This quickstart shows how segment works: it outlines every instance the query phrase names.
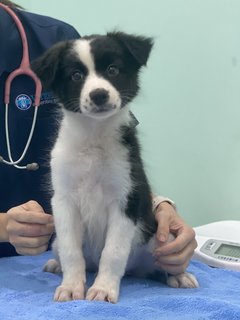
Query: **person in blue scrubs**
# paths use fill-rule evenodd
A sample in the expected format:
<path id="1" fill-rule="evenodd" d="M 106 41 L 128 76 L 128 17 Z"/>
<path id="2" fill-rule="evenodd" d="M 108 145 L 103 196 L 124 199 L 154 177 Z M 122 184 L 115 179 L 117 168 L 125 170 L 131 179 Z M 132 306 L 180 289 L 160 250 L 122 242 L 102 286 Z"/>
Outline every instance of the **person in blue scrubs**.
<path id="1" fill-rule="evenodd" d="M 49 246 L 49 242 L 54 231 L 54 224 L 51 211 L 49 186 L 47 182 L 50 170 L 49 165 L 50 152 L 56 139 L 59 122 L 56 117 L 56 110 L 59 108 L 52 93 L 43 91 L 33 138 L 29 149 L 24 160 L 25 164 L 35 162 L 39 163 L 39 169 L 35 171 L 21 170 L 0 163 L 0 258 L 19 254 L 26 255 L 34 255 L 39 254 L 47 250 Z M 156 260 L 159 266 L 171 274 L 178 274 L 185 270 L 196 247 L 195 235 L 193 229 L 187 225 L 177 213 L 174 205 L 168 198 L 156 197 L 154 206 L 156 219 L 158 223 L 157 237 L 159 245 L 155 252 Z M 52 18 L 27 12 L 9 0 L 0 0 L 0 2 L 7 5 L 13 9 L 23 24 L 28 40 L 30 56 L 30 62 L 42 54 L 51 46 L 59 41 L 81 37 L 74 28 L 68 24 Z M 0 138 L 0 155 L 8 160 L 5 136 L 5 129 L 4 86 L 7 75 L 19 66 L 22 55 L 22 46 L 18 31 L 12 19 L 4 10 L 0 8 Z M 21 109 L 20 99 L 23 95 L 28 97 L 30 102 L 34 100 L 34 84 L 27 76 L 19 76 L 14 80 L 11 91 L 11 98 L 9 112 L 9 130 L 13 159 L 18 159 L 22 152 L 28 137 L 32 122 L 34 108 L 26 106 L 28 110 Z M 172 243 L 165 244 L 170 231 L 175 234 L 176 238 Z"/>

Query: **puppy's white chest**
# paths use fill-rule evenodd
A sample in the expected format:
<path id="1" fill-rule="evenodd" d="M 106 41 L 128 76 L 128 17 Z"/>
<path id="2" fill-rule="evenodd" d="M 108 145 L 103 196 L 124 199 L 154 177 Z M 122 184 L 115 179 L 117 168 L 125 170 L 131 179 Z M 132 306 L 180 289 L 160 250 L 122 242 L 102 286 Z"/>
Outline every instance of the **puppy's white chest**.
<path id="1" fill-rule="evenodd" d="M 92 202 L 94 202 L 98 200 L 102 202 L 108 202 L 108 199 L 120 198 L 123 196 L 122 191 L 122 187 L 127 184 L 129 184 L 129 177 L 130 169 L 128 164 L 126 151 L 122 150 L 122 154 L 113 150 L 114 148 L 109 145 L 110 150 L 106 150 L 106 148 L 98 146 L 84 148 L 75 152 L 75 158 L 71 167 L 71 171 L 73 192 L 75 191 L 80 197 L 90 197 Z"/>
<path id="2" fill-rule="evenodd" d="M 97 147 L 89 147 L 87 148 L 83 148 L 80 150 L 75 151 L 75 163 L 72 168 L 73 174 L 75 177 L 75 183 L 78 190 L 88 192 L 92 195 L 94 189 L 100 186 L 104 188 L 105 181 L 107 176 L 108 166 L 107 156 L 103 148 Z"/>
<path id="3" fill-rule="evenodd" d="M 78 219 L 84 229 L 84 244 L 85 257 L 89 251 L 93 262 L 97 264 L 101 252 L 104 245 L 109 215 L 111 213 L 109 209 L 112 203 L 118 203 L 120 205 L 126 203 L 128 194 L 131 187 L 130 172 L 130 166 L 128 162 L 128 154 L 126 149 L 114 141 L 108 141 L 108 144 L 85 146 L 79 147 L 74 149 L 73 147 L 68 151 L 69 157 L 64 156 L 63 151 L 63 139 L 58 140 L 52 155 L 52 178 L 54 190 L 58 196 L 63 195 L 69 195 L 69 201 L 73 202 L 78 212 Z"/>

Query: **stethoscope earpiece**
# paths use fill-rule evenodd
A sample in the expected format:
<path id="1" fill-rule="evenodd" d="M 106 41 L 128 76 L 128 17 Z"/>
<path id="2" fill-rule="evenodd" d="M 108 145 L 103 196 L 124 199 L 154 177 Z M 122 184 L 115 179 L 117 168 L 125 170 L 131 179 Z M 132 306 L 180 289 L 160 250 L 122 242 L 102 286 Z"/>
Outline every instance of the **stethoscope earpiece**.
<path id="1" fill-rule="evenodd" d="M 36 122 L 38 107 L 40 104 L 40 100 L 42 89 L 41 81 L 40 80 L 35 73 L 31 70 L 30 66 L 28 46 L 27 38 L 22 24 L 20 20 L 17 16 L 14 11 L 4 4 L 0 3 L 0 7 L 6 11 L 13 19 L 19 31 L 21 37 L 23 49 L 23 54 L 21 63 L 19 68 L 10 73 L 6 81 L 5 88 L 5 95 L 4 99 L 5 105 L 5 129 L 7 148 L 8 153 L 9 161 L 5 160 L 1 155 L 0 158 L 0 163 L 11 165 L 19 169 L 36 170 L 40 167 L 37 163 L 33 163 L 23 166 L 17 165 L 22 161 L 25 156 L 30 144 L 33 134 Z M 28 139 L 23 152 L 19 159 L 15 161 L 12 158 L 10 143 L 8 124 L 8 108 L 10 100 L 10 94 L 12 81 L 19 75 L 26 75 L 30 77 L 34 81 L 35 85 L 35 100 L 34 102 L 35 108 L 32 125 L 29 135 Z"/>

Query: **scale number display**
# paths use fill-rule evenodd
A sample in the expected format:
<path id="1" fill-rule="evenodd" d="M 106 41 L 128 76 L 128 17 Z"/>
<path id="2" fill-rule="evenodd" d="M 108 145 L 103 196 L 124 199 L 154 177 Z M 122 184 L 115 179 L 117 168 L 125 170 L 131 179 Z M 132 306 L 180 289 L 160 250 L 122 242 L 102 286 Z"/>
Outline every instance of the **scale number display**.
<path id="1" fill-rule="evenodd" d="M 214 239 L 210 239 L 204 243 L 200 249 L 200 251 L 207 255 L 216 259 L 240 263 L 240 244 L 238 243 L 234 243 L 226 241 L 218 240 Z"/>

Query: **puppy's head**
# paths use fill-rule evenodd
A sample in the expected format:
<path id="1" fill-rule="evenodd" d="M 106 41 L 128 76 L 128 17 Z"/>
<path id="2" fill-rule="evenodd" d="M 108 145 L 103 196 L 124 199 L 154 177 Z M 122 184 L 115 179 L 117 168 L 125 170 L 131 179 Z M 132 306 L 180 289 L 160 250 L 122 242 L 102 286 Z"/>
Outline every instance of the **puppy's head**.
<path id="1" fill-rule="evenodd" d="M 79 112 L 91 117 L 99 119 L 108 117 L 112 115 L 122 108 L 135 97 L 139 89 L 138 82 L 138 75 L 142 66 L 146 65 L 153 43 L 152 39 L 118 32 L 114 32 L 103 36 L 95 35 L 71 41 L 61 42 L 52 47 L 42 56 L 32 64 L 32 68 L 41 80 L 44 87 L 53 90 L 64 108 L 73 112 Z"/>

